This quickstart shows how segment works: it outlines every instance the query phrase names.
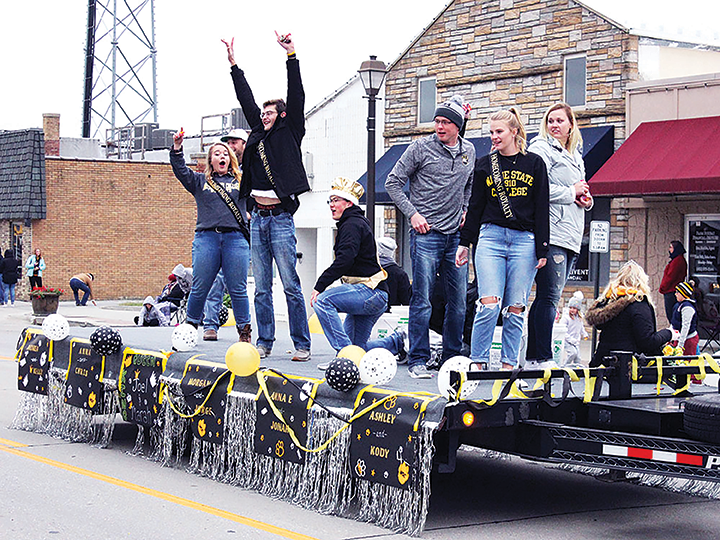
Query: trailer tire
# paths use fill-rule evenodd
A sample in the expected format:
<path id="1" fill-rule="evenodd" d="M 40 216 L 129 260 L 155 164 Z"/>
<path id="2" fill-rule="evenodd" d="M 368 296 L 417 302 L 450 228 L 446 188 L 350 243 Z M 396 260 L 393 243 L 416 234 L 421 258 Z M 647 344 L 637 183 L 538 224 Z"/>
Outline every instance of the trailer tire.
<path id="1" fill-rule="evenodd" d="M 685 432 L 691 437 L 695 439 L 713 443 L 720 443 L 720 394 L 709 394 L 688 399 L 685 403 L 683 419 L 684 427 Z"/>

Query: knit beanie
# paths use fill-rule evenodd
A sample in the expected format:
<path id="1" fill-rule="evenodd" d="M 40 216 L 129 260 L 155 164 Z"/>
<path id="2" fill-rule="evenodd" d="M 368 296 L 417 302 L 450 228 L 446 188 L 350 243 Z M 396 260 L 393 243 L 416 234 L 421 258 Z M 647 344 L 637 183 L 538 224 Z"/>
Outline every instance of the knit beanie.
<path id="1" fill-rule="evenodd" d="M 461 95 L 456 95 L 438 106 L 435 111 L 434 118 L 440 116 L 446 118 L 452 122 L 460 129 L 462 129 L 464 122 L 465 112 L 463 108 L 463 101 Z"/>
<path id="2" fill-rule="evenodd" d="M 578 297 L 573 297 L 569 300 L 568 307 L 571 308 L 576 308 L 576 309 L 580 310 L 582 306 L 582 299 Z"/>
<path id="3" fill-rule="evenodd" d="M 683 297 L 690 300 L 693 296 L 694 289 L 690 282 L 685 281 L 680 283 L 676 287 L 676 292 L 680 293 Z"/>

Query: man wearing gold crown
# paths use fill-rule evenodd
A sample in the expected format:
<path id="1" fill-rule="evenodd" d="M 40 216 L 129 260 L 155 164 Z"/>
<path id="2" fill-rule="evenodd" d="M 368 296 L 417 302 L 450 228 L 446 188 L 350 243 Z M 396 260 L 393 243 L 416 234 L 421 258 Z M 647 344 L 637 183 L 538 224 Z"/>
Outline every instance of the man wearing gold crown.
<path id="1" fill-rule="evenodd" d="M 425 362 L 430 358 L 429 329 L 432 307 L 430 298 L 438 280 L 438 286 L 443 286 L 446 305 L 443 329 L 443 360 L 460 354 L 466 309 L 467 267 L 455 267 L 455 254 L 460 238 L 459 231 L 463 223 L 471 192 L 475 157 L 475 147 L 459 135 L 465 121 L 466 112 L 461 96 L 455 96 L 440 104 L 435 111 L 435 134 L 414 141 L 400 158 L 386 180 L 386 190 L 396 205 L 410 221 L 410 254 L 412 263 L 413 293 L 410 301 L 408 335 L 409 339 L 408 370 L 412 378 L 431 378 Z M 410 185 L 409 198 L 402 189 L 408 181 Z"/>
<path id="2" fill-rule="evenodd" d="M 319 277 L 312 292 L 310 302 L 330 344 L 337 352 L 350 344 L 365 348 L 373 326 L 386 310 L 388 303 L 388 294 L 385 280 L 387 276 L 378 261 L 375 240 L 368 220 L 358 205 L 359 198 L 363 195 L 364 189 L 358 182 L 338 176 L 333 182 L 328 202 L 333 218 L 337 223 L 337 234 L 334 246 L 335 260 Z M 342 281 L 341 285 L 331 288 L 327 287 L 338 279 Z M 347 313 L 344 323 L 340 320 L 339 313 Z"/>

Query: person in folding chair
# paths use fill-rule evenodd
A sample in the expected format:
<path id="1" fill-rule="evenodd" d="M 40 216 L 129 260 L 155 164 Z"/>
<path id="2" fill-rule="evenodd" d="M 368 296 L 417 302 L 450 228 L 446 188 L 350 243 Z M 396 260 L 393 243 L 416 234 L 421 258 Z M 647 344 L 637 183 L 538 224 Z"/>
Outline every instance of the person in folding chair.
<path id="1" fill-rule="evenodd" d="M 193 245 L 193 275 L 192 286 L 187 304 L 187 322 L 197 328 L 202 319 L 205 301 L 218 272 L 222 268 L 228 288 L 240 341 L 251 343 L 251 330 L 249 306 L 247 291 L 247 277 L 250 255 L 250 238 L 246 206 L 248 191 L 243 184 L 236 155 L 226 143 L 216 142 L 208 149 L 206 171 L 202 173 L 191 171 L 185 163 L 182 148 L 184 133 L 181 129 L 174 137 L 173 147 L 170 153 L 170 161 L 175 175 L 185 188 L 194 196 L 197 207 L 197 220 Z"/>

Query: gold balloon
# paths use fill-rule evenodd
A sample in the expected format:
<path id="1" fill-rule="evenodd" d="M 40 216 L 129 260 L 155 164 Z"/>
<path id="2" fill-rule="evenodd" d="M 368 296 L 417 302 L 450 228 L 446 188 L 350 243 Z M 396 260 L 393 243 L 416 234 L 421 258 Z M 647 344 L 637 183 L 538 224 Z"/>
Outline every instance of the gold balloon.
<path id="1" fill-rule="evenodd" d="M 313 313 L 308 321 L 309 330 L 311 334 L 316 334 L 323 335 L 324 333 L 317 315 Z"/>
<path id="2" fill-rule="evenodd" d="M 244 342 L 237 342 L 230 346 L 227 351 L 225 357 L 225 361 L 228 368 L 233 373 L 238 376 L 244 377 L 252 375 L 260 368 L 260 356 L 258 351 L 252 344 Z"/>
<path id="3" fill-rule="evenodd" d="M 340 350 L 335 357 L 350 359 L 354 363 L 359 366 L 361 360 L 365 354 L 365 351 L 361 347 L 354 345 L 348 345 Z"/>

